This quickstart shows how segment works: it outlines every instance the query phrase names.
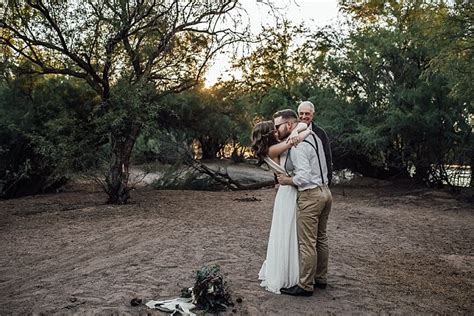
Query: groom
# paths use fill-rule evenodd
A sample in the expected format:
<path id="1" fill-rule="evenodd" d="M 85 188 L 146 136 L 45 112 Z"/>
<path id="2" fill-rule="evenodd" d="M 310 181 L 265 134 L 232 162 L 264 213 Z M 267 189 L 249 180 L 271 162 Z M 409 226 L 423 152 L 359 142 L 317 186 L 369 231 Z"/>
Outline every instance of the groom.
<path id="1" fill-rule="evenodd" d="M 314 287 L 324 289 L 327 284 L 328 254 L 328 241 L 326 231 L 328 218 L 331 208 L 332 196 L 328 186 L 327 167 L 323 146 L 320 138 L 313 133 L 297 146 L 288 151 L 287 159 L 285 163 L 285 169 L 293 174 L 292 178 L 283 174 L 278 175 L 279 184 L 296 186 L 298 190 L 297 205 L 297 230 L 299 249 L 300 273 L 298 285 L 288 288 L 282 288 L 280 293 L 297 296 L 312 296 Z M 297 125 L 298 115 L 292 110 L 288 109 L 276 112 L 273 117 L 276 131 L 280 140 L 286 139 Z"/>

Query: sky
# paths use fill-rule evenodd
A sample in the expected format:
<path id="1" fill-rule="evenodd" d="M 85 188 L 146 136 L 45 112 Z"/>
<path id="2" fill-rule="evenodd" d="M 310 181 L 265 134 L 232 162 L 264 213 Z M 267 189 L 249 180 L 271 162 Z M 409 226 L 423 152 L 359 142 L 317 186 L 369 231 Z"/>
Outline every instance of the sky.
<path id="1" fill-rule="evenodd" d="M 335 22 L 338 12 L 337 0 L 270 0 L 277 8 L 282 8 L 281 12 L 286 16 L 286 18 L 296 24 L 304 22 L 307 27 L 314 28 L 321 27 Z M 262 25 L 273 25 L 274 21 L 269 11 L 268 6 L 261 4 L 262 0 L 240 0 L 249 15 L 251 31 L 256 35 L 260 32 Z M 223 76 L 224 71 L 229 68 L 229 62 L 226 56 L 218 55 L 213 62 L 206 76 L 206 85 L 211 86 L 218 81 L 219 76 Z"/>

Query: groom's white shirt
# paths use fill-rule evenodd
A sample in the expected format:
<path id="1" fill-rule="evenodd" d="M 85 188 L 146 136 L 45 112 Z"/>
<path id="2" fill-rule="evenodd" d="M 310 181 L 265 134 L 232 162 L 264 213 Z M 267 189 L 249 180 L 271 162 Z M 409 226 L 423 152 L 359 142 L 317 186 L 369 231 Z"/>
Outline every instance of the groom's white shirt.
<path id="1" fill-rule="evenodd" d="M 327 174 L 327 166 L 322 142 L 321 141 L 318 136 L 313 133 L 306 137 L 304 142 L 299 143 L 297 147 L 293 148 L 289 151 L 289 156 L 285 165 L 286 169 L 294 174 L 292 178 L 293 182 L 298 188 L 299 191 L 315 188 L 328 183 Z M 306 142 L 307 141 L 314 145 L 318 150 L 318 156 L 316 153 L 315 148 Z M 316 139 L 317 144 L 315 144 L 314 139 Z M 318 161 L 319 158 L 320 164 Z"/>

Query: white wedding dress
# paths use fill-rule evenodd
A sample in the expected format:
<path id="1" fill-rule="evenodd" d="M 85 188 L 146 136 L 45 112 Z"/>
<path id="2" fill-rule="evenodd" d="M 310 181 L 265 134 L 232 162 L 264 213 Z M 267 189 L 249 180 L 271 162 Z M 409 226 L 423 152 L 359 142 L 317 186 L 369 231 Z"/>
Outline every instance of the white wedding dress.
<path id="1" fill-rule="evenodd" d="M 284 287 L 290 287 L 298 283 L 299 273 L 298 243 L 296 226 L 297 188 L 289 185 L 280 185 L 275 198 L 271 228 L 268 242 L 266 258 L 259 272 L 259 279 L 262 287 L 269 291 L 280 294 L 280 289 Z M 287 151 L 280 156 L 280 166 L 268 157 L 265 160 L 273 170 L 279 173 L 285 173 L 283 166 L 286 159 Z"/>

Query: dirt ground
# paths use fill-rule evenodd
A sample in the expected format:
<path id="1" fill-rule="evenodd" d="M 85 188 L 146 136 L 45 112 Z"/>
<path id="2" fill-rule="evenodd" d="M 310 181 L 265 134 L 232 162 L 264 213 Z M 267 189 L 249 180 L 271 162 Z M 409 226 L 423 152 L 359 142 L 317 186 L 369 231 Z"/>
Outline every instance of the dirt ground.
<path id="1" fill-rule="evenodd" d="M 91 185 L 71 186 L 64 192 L 52 195 L 39 195 L 0 202 L 0 314 L 140 314 L 163 315 L 144 306 L 130 307 L 130 300 L 135 297 L 146 300 L 178 297 L 182 288 L 192 286 L 195 271 L 205 265 L 219 264 L 231 289 L 233 299 L 241 298 L 243 303 L 237 303 L 224 314 L 252 315 L 375 314 L 473 314 L 474 253 L 474 209 L 472 203 L 454 198 L 447 192 L 387 183 L 363 181 L 332 188 L 334 202 L 329 224 L 330 252 L 329 285 L 326 290 L 317 290 L 311 298 L 297 298 L 269 293 L 259 286 L 257 275 L 265 256 L 272 214 L 272 205 L 275 194 L 273 189 L 234 192 L 160 191 L 145 187 L 133 191 L 131 204 L 121 206 L 104 205 L 105 195 Z"/>

